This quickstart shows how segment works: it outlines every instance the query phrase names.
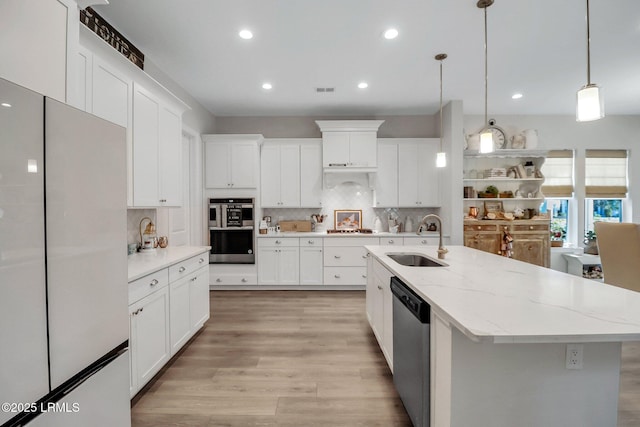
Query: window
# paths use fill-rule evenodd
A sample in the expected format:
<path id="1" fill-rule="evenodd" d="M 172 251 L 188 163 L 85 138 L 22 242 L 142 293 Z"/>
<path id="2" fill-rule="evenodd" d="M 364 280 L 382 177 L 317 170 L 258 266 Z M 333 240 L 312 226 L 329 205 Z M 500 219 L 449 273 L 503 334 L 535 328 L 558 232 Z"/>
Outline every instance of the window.
<path id="1" fill-rule="evenodd" d="M 550 221 L 551 239 L 554 240 L 566 241 L 568 232 L 569 206 L 569 199 L 553 199 L 547 198 L 543 204 L 543 210 L 545 209 L 550 215 Z"/>
<path id="2" fill-rule="evenodd" d="M 546 198 L 545 202 L 543 203 L 542 210 L 546 210 L 550 215 L 551 223 L 551 236 L 552 240 L 557 240 L 566 241 L 569 230 L 569 200 L 572 198 L 574 189 L 573 177 L 574 163 L 574 154 L 573 150 L 550 150 L 542 167 L 541 171 L 544 177 L 544 184 L 541 189 Z"/>
<path id="3" fill-rule="evenodd" d="M 594 222 L 604 221 L 605 222 L 622 222 L 622 199 L 585 199 L 585 232 L 594 231 Z"/>
<path id="4" fill-rule="evenodd" d="M 622 211 L 623 201 L 626 197 L 627 189 L 627 150 L 586 150 L 585 167 L 585 234 L 594 230 L 594 222 L 602 221 L 609 222 L 622 222 Z"/>

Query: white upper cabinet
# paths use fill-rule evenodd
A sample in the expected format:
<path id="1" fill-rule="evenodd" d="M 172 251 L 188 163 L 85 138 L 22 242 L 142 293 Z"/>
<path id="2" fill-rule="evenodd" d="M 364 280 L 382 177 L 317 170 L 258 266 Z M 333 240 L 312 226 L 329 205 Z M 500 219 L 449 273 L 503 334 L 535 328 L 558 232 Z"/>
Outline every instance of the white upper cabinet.
<path id="1" fill-rule="evenodd" d="M 133 83 L 132 79 L 119 71 L 98 56 L 94 56 L 92 68 L 91 113 L 126 128 L 130 127 L 131 122 L 132 87 Z"/>
<path id="2" fill-rule="evenodd" d="M 263 140 L 262 135 L 201 135 L 205 146 L 205 187 L 211 189 L 257 188 L 257 174 L 258 144 Z"/>
<path id="3" fill-rule="evenodd" d="M 322 206 L 321 199 L 323 188 L 322 163 L 322 142 L 317 138 L 312 140 L 306 140 L 300 144 L 300 207 L 306 207 L 313 208 Z"/>
<path id="4" fill-rule="evenodd" d="M 76 106 L 99 117 L 127 128 L 127 175 L 128 189 L 127 206 L 132 207 L 174 207 L 182 205 L 182 115 L 189 107 L 156 81 L 125 58 L 84 26 L 80 24 L 80 43 L 76 56 L 76 79 L 74 85 L 77 95 Z"/>
<path id="5" fill-rule="evenodd" d="M 300 148 L 299 144 L 293 143 L 265 143 L 262 148 L 261 161 L 261 183 L 262 207 L 300 207 Z"/>
<path id="6" fill-rule="evenodd" d="M 133 110 L 133 206 L 139 207 L 150 206 L 182 206 L 182 158 L 181 135 L 181 113 L 174 110 L 154 94 L 136 82 L 134 86 Z"/>
<path id="7" fill-rule="evenodd" d="M 439 184 L 439 175 L 438 170 L 435 166 L 435 160 L 438 149 L 438 139 L 434 138 L 420 139 L 413 142 L 403 142 L 398 145 L 398 207 L 440 207 Z"/>
<path id="8" fill-rule="evenodd" d="M 368 120 L 345 120 L 343 121 L 316 121 L 322 132 L 323 140 L 323 168 L 377 168 L 377 130 L 384 121 Z"/>
<path id="9" fill-rule="evenodd" d="M 378 167 L 375 191 L 375 207 L 398 207 L 398 142 L 378 141 Z"/>
<path id="10" fill-rule="evenodd" d="M 440 207 L 439 184 L 439 174 L 435 164 L 436 153 L 438 149 L 438 139 L 430 138 L 391 138 L 378 140 L 378 154 L 379 162 L 376 182 L 374 207 Z"/>

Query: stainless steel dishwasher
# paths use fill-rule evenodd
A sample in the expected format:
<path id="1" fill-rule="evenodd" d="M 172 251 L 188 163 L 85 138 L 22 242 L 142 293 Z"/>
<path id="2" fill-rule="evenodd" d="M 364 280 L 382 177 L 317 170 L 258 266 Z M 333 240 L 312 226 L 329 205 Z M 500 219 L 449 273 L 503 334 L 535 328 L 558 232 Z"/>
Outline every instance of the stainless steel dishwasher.
<path id="1" fill-rule="evenodd" d="M 390 285 L 393 296 L 393 381 L 405 408 L 412 422 L 414 427 L 429 427 L 430 421 L 430 306 L 419 296 L 397 277 L 392 277 Z"/>

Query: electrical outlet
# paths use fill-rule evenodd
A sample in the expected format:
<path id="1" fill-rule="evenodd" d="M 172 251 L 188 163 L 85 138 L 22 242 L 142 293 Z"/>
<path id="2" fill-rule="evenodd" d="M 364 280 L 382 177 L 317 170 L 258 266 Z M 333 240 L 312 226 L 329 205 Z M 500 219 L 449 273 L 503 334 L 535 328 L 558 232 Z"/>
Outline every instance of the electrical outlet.
<path id="1" fill-rule="evenodd" d="M 566 368 L 578 370 L 583 368 L 583 358 L 584 344 L 567 344 L 566 353 Z"/>

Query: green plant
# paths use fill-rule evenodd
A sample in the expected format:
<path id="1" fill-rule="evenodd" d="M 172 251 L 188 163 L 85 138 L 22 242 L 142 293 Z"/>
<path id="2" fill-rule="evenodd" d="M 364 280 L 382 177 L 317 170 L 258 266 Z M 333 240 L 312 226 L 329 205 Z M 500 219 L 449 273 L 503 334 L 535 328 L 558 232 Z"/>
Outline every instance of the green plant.
<path id="1" fill-rule="evenodd" d="M 585 233 L 585 240 L 594 240 L 596 239 L 596 235 L 595 231 L 590 230 L 586 232 Z"/>
<path id="2" fill-rule="evenodd" d="M 499 191 L 496 186 L 491 185 L 489 187 L 488 185 L 485 191 L 485 192 L 496 195 L 500 192 Z"/>

